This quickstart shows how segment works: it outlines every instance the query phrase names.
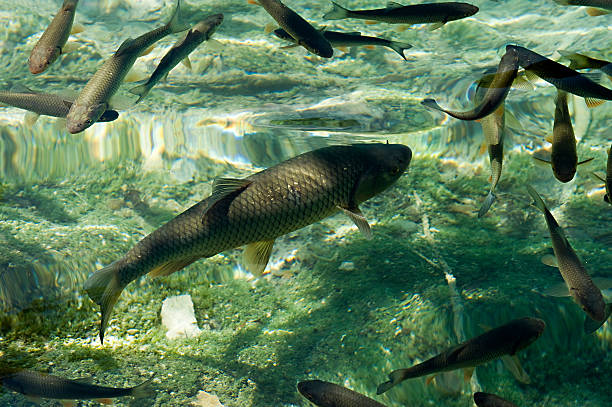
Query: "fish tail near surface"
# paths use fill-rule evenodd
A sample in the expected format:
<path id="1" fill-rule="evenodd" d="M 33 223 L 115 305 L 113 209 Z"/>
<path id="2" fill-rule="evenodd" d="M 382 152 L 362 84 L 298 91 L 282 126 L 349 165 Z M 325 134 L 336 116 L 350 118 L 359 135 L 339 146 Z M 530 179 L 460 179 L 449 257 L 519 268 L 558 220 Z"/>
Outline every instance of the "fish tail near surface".
<path id="1" fill-rule="evenodd" d="M 405 375 L 406 369 L 400 369 L 392 371 L 388 376 L 390 380 L 386 382 L 380 384 L 377 388 L 376 394 L 379 395 L 384 393 L 393 387 L 401 382 L 406 379 Z"/>
<path id="2" fill-rule="evenodd" d="M 120 295 L 124 287 L 120 283 L 118 273 L 120 269 L 117 261 L 97 271 L 85 281 L 84 287 L 91 299 L 101 307 L 101 318 L 99 335 L 101 343 L 103 343 L 104 333 L 108 323 L 112 310 Z"/>
<path id="3" fill-rule="evenodd" d="M 129 92 L 135 95 L 139 96 L 139 97 L 135 103 L 139 103 L 143 98 L 147 96 L 147 95 L 150 91 L 151 87 L 150 88 L 147 84 L 143 84 L 130 89 Z"/>
<path id="4" fill-rule="evenodd" d="M 332 20 L 336 19 L 340 19 L 347 18 L 349 10 L 343 7 L 332 1 L 332 10 L 324 14 L 323 18 Z"/>
<path id="5" fill-rule="evenodd" d="M 396 52 L 406 61 L 406 57 L 404 53 L 405 50 L 412 48 L 412 45 L 404 42 L 392 41 L 390 41 L 389 46 L 391 48 Z"/>
<path id="6" fill-rule="evenodd" d="M 478 218 L 482 218 L 489 210 L 496 198 L 496 196 L 491 190 L 489 193 L 483 202 L 483 203 L 478 213 Z"/>
<path id="7" fill-rule="evenodd" d="M 544 202 L 538 193 L 531 186 L 527 185 L 526 187 L 529 194 L 533 199 L 534 200 L 533 205 L 543 212 L 543 213 L 547 213 L 547 208 Z"/>
<path id="8" fill-rule="evenodd" d="M 184 31 L 191 27 L 187 24 L 180 22 L 180 12 L 181 0 L 177 0 L 176 8 L 170 20 L 167 24 L 168 30 L 172 33 L 176 33 Z"/>

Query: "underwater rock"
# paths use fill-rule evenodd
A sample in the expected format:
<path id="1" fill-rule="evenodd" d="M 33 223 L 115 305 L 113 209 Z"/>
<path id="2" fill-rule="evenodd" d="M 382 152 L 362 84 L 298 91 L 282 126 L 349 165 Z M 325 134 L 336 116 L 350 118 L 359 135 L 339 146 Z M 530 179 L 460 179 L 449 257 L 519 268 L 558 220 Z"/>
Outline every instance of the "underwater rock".
<path id="1" fill-rule="evenodd" d="M 199 391 L 196 397 L 196 400 L 192 402 L 192 405 L 198 407 L 224 407 L 220 402 L 217 396 L 211 394 L 204 391 Z"/>
<path id="2" fill-rule="evenodd" d="M 201 332 L 197 325 L 193 304 L 190 295 L 182 295 L 180 296 L 174 296 L 166 298 L 163 302 L 161 311 L 162 325 L 168 330 L 165 336 L 169 339 L 174 339 L 182 337 L 187 338 L 197 337 Z"/>

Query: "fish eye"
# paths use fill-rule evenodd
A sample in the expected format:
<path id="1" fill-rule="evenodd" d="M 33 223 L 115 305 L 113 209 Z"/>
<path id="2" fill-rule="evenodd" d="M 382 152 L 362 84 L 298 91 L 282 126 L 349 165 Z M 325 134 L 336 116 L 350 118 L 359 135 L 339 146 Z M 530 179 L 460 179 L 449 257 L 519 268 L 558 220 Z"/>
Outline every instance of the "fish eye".
<path id="1" fill-rule="evenodd" d="M 390 173 L 393 175 L 397 175 L 400 171 L 400 168 L 397 166 L 393 166 L 391 169 Z"/>

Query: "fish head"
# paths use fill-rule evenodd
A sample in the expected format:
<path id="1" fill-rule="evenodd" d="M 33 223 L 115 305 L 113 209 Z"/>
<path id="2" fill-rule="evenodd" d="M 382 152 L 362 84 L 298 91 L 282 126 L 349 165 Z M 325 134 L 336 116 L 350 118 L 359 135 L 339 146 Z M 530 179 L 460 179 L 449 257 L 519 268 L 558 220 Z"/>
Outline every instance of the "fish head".
<path id="1" fill-rule="evenodd" d="M 564 183 L 571 181 L 574 177 L 576 172 L 577 162 L 576 156 L 571 154 L 551 154 L 551 164 L 554 176 L 560 181 Z"/>
<path id="2" fill-rule="evenodd" d="M 601 322 L 606 318 L 605 308 L 606 308 L 601 291 L 596 287 L 592 287 L 595 289 L 587 289 L 581 290 L 572 288 L 570 291 L 571 295 L 574 300 L 592 320 Z"/>
<path id="3" fill-rule="evenodd" d="M 107 109 L 107 104 L 105 103 L 90 105 L 92 104 L 83 104 L 76 102 L 71 106 L 66 118 L 67 122 L 66 123 L 68 131 L 73 134 L 78 133 L 86 129 L 96 122 L 104 113 Z"/>
<path id="4" fill-rule="evenodd" d="M 518 338 L 516 343 L 514 346 L 514 350 L 513 354 L 518 351 L 527 347 L 540 337 L 544 331 L 546 324 L 543 320 L 537 318 L 527 317 L 520 320 L 520 327 L 517 327 L 517 336 Z"/>
<path id="5" fill-rule="evenodd" d="M 464 3 L 462 4 L 461 5 L 461 14 L 462 18 L 465 18 L 471 16 L 475 14 L 479 11 L 479 7 L 470 4 Z"/>
<path id="6" fill-rule="evenodd" d="M 59 56 L 61 52 L 60 48 L 56 47 L 35 47 L 32 51 L 29 58 L 29 69 L 32 74 L 39 74 L 45 71 Z"/>
<path id="7" fill-rule="evenodd" d="M 322 387 L 324 387 L 324 382 L 317 380 L 310 380 L 304 381 L 298 383 L 297 387 L 299 392 L 306 398 L 310 401 L 315 404 L 320 404 L 321 400 Z"/>
<path id="8" fill-rule="evenodd" d="M 410 148 L 404 145 L 398 144 L 368 144 L 362 145 L 364 155 L 363 159 L 367 161 L 366 170 L 360 177 L 355 193 L 355 199 L 357 203 L 362 202 L 374 196 L 383 191 L 396 182 L 399 177 L 405 172 L 409 165 L 412 157 L 412 153 Z"/>

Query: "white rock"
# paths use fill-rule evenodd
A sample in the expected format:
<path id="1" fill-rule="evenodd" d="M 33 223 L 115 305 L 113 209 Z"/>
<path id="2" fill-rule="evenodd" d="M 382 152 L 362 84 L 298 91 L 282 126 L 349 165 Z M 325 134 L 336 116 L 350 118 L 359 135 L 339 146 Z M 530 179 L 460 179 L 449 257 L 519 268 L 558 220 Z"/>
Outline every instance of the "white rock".
<path id="1" fill-rule="evenodd" d="M 351 271 L 355 270 L 355 266 L 353 262 L 347 261 L 346 262 L 342 262 L 339 267 L 339 270 L 344 271 Z"/>
<path id="2" fill-rule="evenodd" d="M 163 302 L 161 312 L 162 324 L 167 330 L 166 335 L 168 339 L 174 339 L 182 337 L 187 338 L 197 337 L 201 332 L 197 325 L 193 304 L 190 295 L 182 295 L 180 296 L 174 296 L 166 298 Z"/>

